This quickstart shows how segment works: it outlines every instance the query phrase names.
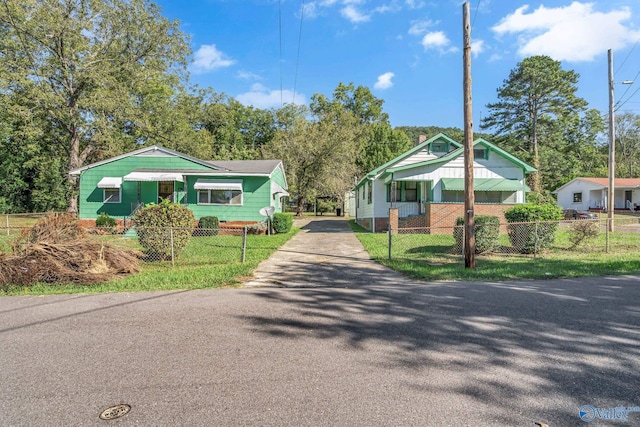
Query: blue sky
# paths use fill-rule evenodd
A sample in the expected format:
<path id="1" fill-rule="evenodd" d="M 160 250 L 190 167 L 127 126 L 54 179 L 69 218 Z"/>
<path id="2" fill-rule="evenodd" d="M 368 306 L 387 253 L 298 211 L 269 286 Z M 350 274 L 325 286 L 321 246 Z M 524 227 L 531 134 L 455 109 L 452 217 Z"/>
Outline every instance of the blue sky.
<path id="1" fill-rule="evenodd" d="M 165 17 L 180 20 L 182 31 L 189 35 L 194 53 L 190 71 L 192 82 L 232 96 L 244 104 L 262 108 L 280 107 L 282 103 L 308 104 L 313 93 L 331 94 L 339 82 L 366 86 L 383 101 L 392 125 L 462 127 L 462 2 L 455 0 L 188 0 L 157 0 Z M 472 0 L 470 4 L 472 24 L 473 117 L 476 129 L 488 103 L 496 101 L 496 91 L 519 61 L 530 55 L 548 55 L 562 63 L 564 69 L 573 69 L 581 75 L 578 94 L 587 100 L 590 106 L 606 113 L 608 108 L 607 49 L 614 49 L 615 81 L 636 80 L 633 85 L 615 85 L 616 100 L 624 103 L 618 111 L 640 112 L 640 55 L 640 0 L 567 1 L 563 0 L 534 1 Z"/>

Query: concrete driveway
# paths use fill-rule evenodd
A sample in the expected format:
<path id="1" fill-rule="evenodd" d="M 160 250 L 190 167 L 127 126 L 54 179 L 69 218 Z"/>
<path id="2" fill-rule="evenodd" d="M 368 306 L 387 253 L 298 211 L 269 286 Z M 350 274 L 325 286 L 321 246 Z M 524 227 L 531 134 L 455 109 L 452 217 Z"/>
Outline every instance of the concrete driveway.
<path id="1" fill-rule="evenodd" d="M 358 287 L 298 287 L 0 298 L 0 426 L 94 426 L 117 425 L 200 426 L 396 426 L 534 426 L 536 421 L 555 426 L 584 426 L 578 410 L 588 404 L 595 408 L 640 407 L 640 276 L 497 283 L 441 283 L 377 282 L 369 262 L 351 264 L 353 276 L 369 278 L 358 282 Z M 104 408 L 121 403 L 132 405 L 131 412 L 117 420 L 103 421 L 97 417 Z M 640 413 L 630 412 L 626 421 L 595 419 L 590 425 L 640 425 Z"/>

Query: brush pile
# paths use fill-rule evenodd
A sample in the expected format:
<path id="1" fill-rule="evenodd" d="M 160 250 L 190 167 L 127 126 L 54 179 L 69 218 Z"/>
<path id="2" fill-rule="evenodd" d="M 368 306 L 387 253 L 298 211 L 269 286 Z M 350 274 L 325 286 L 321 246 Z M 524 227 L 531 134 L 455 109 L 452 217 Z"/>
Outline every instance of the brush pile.
<path id="1" fill-rule="evenodd" d="M 8 284 L 21 285 L 30 285 L 37 282 L 48 283 L 64 283 L 91 284 L 105 282 L 116 276 L 138 272 L 140 252 L 118 248 L 103 242 L 96 241 L 87 237 L 84 230 L 71 215 L 51 215 L 41 220 L 31 228 L 24 231 L 12 245 L 13 255 L 0 254 L 0 288 L 6 288 Z"/>

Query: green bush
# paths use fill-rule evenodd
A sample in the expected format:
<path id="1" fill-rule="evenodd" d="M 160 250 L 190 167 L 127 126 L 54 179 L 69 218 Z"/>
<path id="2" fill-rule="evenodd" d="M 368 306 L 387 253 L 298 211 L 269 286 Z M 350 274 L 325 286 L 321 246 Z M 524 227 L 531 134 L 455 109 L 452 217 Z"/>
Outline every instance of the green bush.
<path id="1" fill-rule="evenodd" d="M 159 204 L 149 204 L 136 212 L 134 219 L 140 243 L 150 258 L 159 260 L 171 258 L 172 250 L 171 241 L 173 237 L 173 253 L 176 258 L 189 241 L 195 224 L 195 218 L 191 210 L 178 204 L 164 201 Z"/>
<path id="2" fill-rule="evenodd" d="M 327 212 L 335 211 L 335 207 L 334 203 L 322 200 L 319 200 L 317 204 L 317 212 L 321 214 L 321 215 Z"/>
<path id="3" fill-rule="evenodd" d="M 290 231 L 292 227 L 292 217 L 290 214 L 280 213 L 275 213 L 272 218 L 273 229 L 275 233 L 280 233 L 284 234 Z"/>
<path id="4" fill-rule="evenodd" d="M 496 245 L 498 241 L 500 228 L 500 220 L 498 216 L 484 215 L 476 215 L 474 218 L 475 242 L 476 246 L 475 251 L 477 253 L 483 253 L 491 251 Z M 456 240 L 456 247 L 461 248 L 463 247 L 463 232 L 464 218 L 459 216 L 456 220 L 456 227 L 454 230 L 454 237 Z"/>
<path id="5" fill-rule="evenodd" d="M 562 210 L 557 204 L 548 203 L 538 205 L 530 204 L 516 205 L 505 212 L 505 217 L 510 224 L 508 226 L 508 234 L 512 245 L 521 253 L 529 254 L 549 248 L 553 243 L 555 239 L 555 235 L 558 225 L 556 221 L 563 220 L 563 215 Z"/>
<path id="6" fill-rule="evenodd" d="M 198 228 L 201 229 L 197 233 L 198 236 L 216 236 L 219 231 L 219 219 L 215 216 L 205 216 L 201 217 L 198 223 Z"/>
<path id="7" fill-rule="evenodd" d="M 105 212 L 101 212 L 96 220 L 96 227 L 103 228 L 108 230 L 112 233 L 114 231 L 117 224 L 116 219 L 111 217 L 106 213 Z"/>

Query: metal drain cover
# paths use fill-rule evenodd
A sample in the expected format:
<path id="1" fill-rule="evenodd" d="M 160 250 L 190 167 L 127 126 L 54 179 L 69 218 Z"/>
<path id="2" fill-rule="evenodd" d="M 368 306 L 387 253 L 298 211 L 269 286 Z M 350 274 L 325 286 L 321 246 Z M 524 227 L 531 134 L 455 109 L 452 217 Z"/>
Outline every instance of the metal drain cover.
<path id="1" fill-rule="evenodd" d="M 127 404 L 120 404 L 115 406 L 109 407 L 100 413 L 99 418 L 103 420 L 109 420 L 119 418 L 125 415 L 130 412 L 131 406 Z"/>

